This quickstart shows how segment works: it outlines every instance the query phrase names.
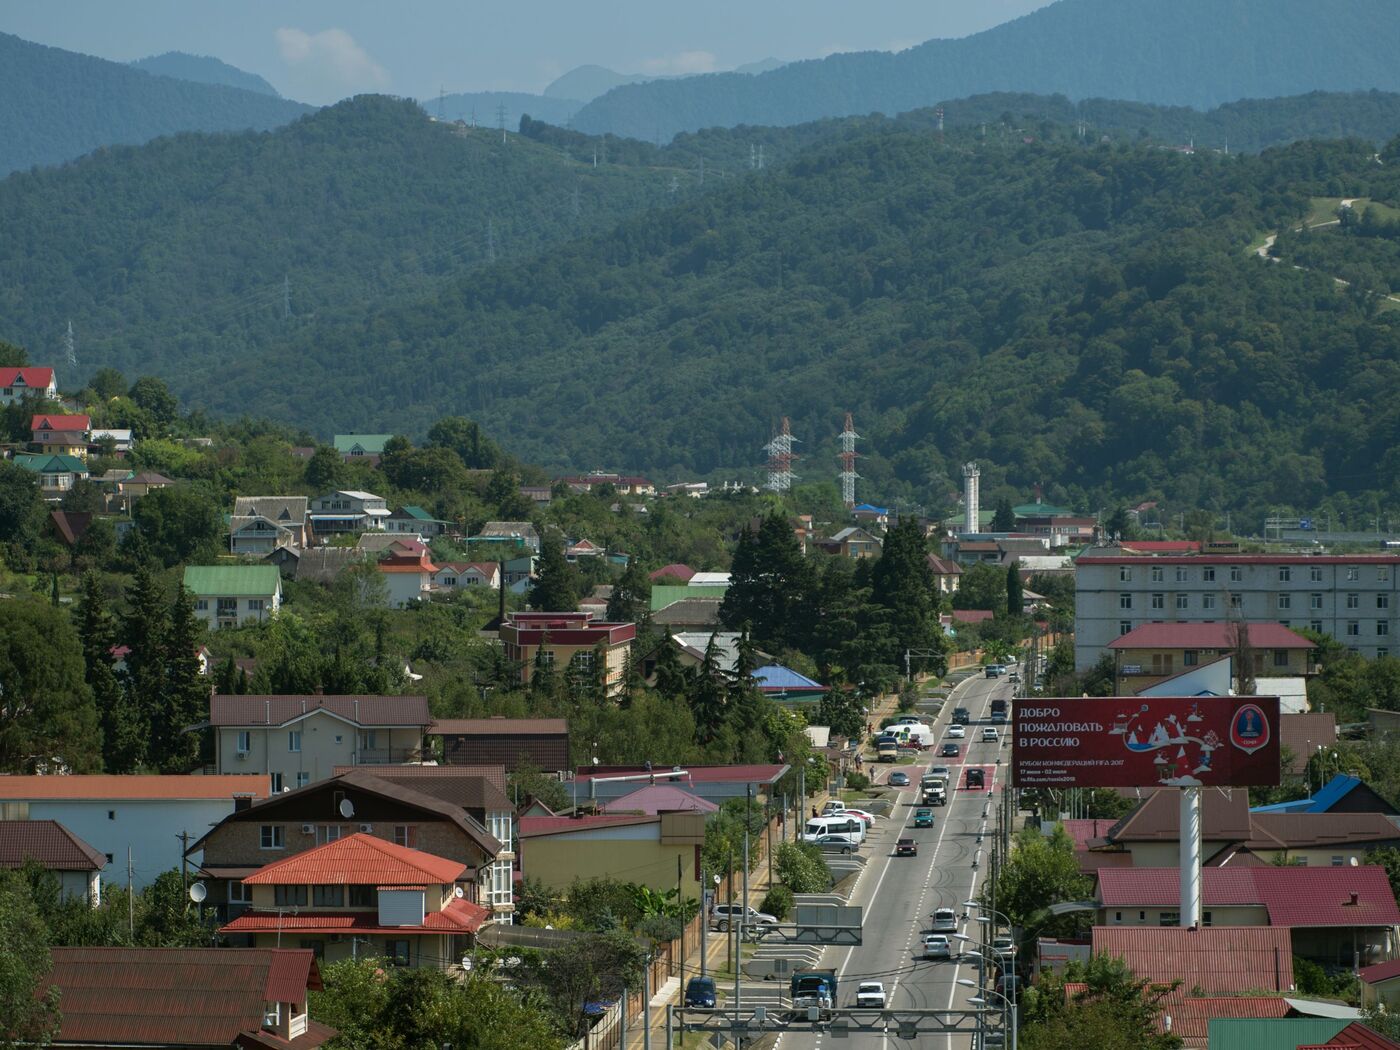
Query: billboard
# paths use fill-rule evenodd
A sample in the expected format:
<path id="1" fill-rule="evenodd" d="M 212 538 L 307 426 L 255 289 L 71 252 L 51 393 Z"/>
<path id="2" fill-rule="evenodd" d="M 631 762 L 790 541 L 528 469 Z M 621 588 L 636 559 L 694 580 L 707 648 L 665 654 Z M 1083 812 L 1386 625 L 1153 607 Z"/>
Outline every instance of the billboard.
<path id="1" fill-rule="evenodd" d="M 1023 699 L 1012 704 L 1012 782 L 1015 787 L 1030 788 L 1221 786 L 1226 787 L 1268 786 L 1280 783 L 1279 706 L 1278 697 L 1140 697 Z"/>

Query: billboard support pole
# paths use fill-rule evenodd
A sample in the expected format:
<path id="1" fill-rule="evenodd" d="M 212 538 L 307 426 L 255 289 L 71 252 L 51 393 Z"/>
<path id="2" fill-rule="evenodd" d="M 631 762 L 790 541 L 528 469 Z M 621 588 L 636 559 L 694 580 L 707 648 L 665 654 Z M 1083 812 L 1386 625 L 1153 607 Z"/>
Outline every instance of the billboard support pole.
<path id="1" fill-rule="evenodd" d="M 1180 806 L 1179 833 L 1180 903 L 1179 924 L 1183 927 L 1199 927 L 1202 920 L 1201 881 L 1201 804 L 1199 787 L 1185 787 L 1180 790 Z"/>

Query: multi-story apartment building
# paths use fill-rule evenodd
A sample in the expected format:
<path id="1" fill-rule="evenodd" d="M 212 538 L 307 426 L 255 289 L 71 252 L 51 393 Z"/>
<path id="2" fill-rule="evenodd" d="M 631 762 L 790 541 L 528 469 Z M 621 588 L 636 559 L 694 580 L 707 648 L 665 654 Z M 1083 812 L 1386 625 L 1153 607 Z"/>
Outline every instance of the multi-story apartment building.
<path id="1" fill-rule="evenodd" d="M 1116 547 L 1089 550 L 1076 562 L 1076 668 L 1082 671 L 1095 665 L 1115 639 L 1147 623 L 1195 623 L 1240 620 L 1251 623 L 1276 623 L 1295 629 L 1308 629 L 1329 635 L 1367 658 L 1390 655 L 1400 640 L 1392 642 L 1400 606 L 1400 554 L 1311 555 L 1281 554 L 1131 555 Z"/>

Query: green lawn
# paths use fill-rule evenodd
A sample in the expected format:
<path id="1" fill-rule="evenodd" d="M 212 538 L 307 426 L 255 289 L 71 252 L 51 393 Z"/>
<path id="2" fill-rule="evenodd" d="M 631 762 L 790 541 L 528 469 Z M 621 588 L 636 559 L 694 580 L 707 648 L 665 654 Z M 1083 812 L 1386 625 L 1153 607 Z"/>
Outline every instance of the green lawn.
<path id="1" fill-rule="evenodd" d="M 1359 211 L 1372 211 L 1376 213 L 1376 218 L 1388 221 L 1400 221 L 1400 209 L 1377 201 L 1358 201 L 1352 206 Z"/>
<path id="2" fill-rule="evenodd" d="M 1337 214 L 1342 198 L 1320 197 L 1310 198 L 1310 209 L 1304 221 L 1304 225 L 1311 226 L 1337 219 Z M 1364 199 L 1358 198 L 1353 207 L 1361 205 Z"/>

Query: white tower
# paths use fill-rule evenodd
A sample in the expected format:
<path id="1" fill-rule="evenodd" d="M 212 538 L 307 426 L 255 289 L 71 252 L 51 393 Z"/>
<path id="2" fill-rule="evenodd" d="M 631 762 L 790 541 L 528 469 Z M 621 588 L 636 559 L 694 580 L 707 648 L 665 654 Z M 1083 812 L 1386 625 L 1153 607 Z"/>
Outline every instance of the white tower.
<path id="1" fill-rule="evenodd" d="M 964 534 L 971 534 L 980 532 L 980 470 L 975 462 L 969 462 L 964 465 L 963 469 L 965 488 L 964 494 L 965 514 Z"/>
<path id="2" fill-rule="evenodd" d="M 775 492 L 788 492 L 796 477 L 792 471 L 792 463 L 796 457 L 792 450 L 794 442 L 798 440 L 792 436 L 789 418 L 783 417 L 779 431 L 763 450 L 769 455 L 767 467 L 768 473 L 767 488 Z"/>
<path id="3" fill-rule="evenodd" d="M 855 507 L 855 482 L 859 477 L 855 469 L 857 454 L 855 450 L 855 443 L 860 437 L 854 430 L 852 414 L 848 412 L 845 417 L 844 429 L 840 437 L 842 450 L 839 457 L 842 467 L 840 477 L 844 505 L 849 509 Z"/>

